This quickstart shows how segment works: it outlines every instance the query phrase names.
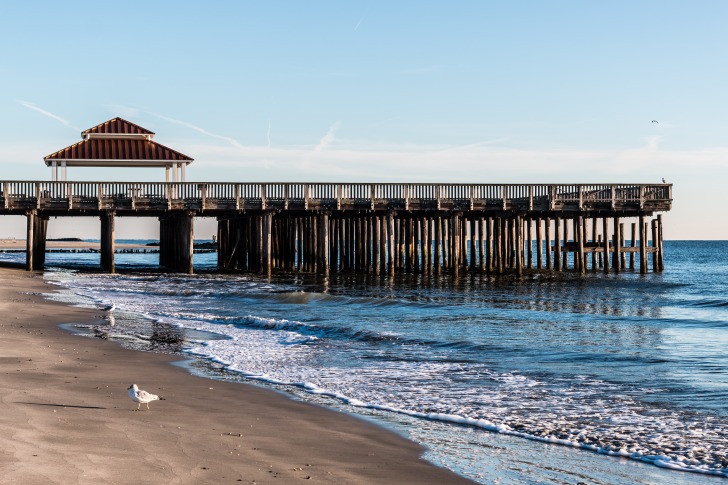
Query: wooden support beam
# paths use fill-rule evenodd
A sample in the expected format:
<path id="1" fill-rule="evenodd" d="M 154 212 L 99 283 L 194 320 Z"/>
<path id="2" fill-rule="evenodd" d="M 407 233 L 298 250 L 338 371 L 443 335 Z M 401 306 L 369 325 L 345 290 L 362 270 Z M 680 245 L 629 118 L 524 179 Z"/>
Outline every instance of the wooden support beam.
<path id="1" fill-rule="evenodd" d="M 517 275 L 521 276 L 523 273 L 523 260 L 522 256 L 523 246 L 523 228 L 521 216 L 516 215 L 514 220 L 513 220 L 515 232 L 514 242 L 515 244 L 515 249 L 516 269 Z"/>
<path id="2" fill-rule="evenodd" d="M 610 273 L 609 244 L 609 236 L 608 238 L 609 230 L 609 221 L 607 217 L 603 217 L 602 221 L 603 227 L 603 264 L 603 268 L 605 273 Z"/>
<path id="3" fill-rule="evenodd" d="M 613 255 L 612 262 L 613 267 L 616 272 L 620 272 L 621 268 L 620 233 L 620 226 L 619 217 L 614 217 L 613 238 Z"/>
<path id="4" fill-rule="evenodd" d="M 532 219 L 525 219 L 527 229 L 526 242 L 527 260 L 526 267 L 530 269 L 533 267 L 533 251 L 532 228 L 533 223 Z"/>
<path id="5" fill-rule="evenodd" d="M 636 244 L 637 232 L 636 223 L 631 223 L 631 234 L 630 247 L 633 248 L 637 245 Z M 629 269 L 634 271 L 635 267 L 635 252 L 631 250 L 629 257 Z"/>
<path id="6" fill-rule="evenodd" d="M 101 233 L 100 236 L 100 264 L 102 272 L 115 273 L 115 268 L 114 254 L 115 246 L 115 215 L 114 211 L 105 211 L 100 216 Z"/>
<path id="7" fill-rule="evenodd" d="M 395 250 L 395 229 L 394 216 L 392 212 L 389 212 L 387 216 L 387 249 L 388 271 L 389 275 L 394 275 L 395 271 L 395 260 L 394 256 Z"/>
<path id="8" fill-rule="evenodd" d="M 660 272 L 664 271 L 664 248 L 663 233 L 662 214 L 657 214 L 658 234 L 658 269 Z"/>
<path id="9" fill-rule="evenodd" d="M 540 218 L 535 218 L 536 230 L 536 268 L 539 270 L 543 269 L 543 241 L 542 222 Z M 548 219 L 546 219 L 546 220 L 548 224 Z"/>
<path id="10" fill-rule="evenodd" d="M 619 228 L 619 237 L 620 235 L 619 241 L 621 250 L 620 251 L 620 268 L 623 270 L 627 268 L 626 263 L 626 253 L 624 249 L 626 246 L 625 240 L 625 236 L 624 223 L 620 221 Z"/>
<path id="11" fill-rule="evenodd" d="M 563 218 L 563 235 L 562 258 L 562 269 L 564 270 L 568 269 L 568 258 L 569 228 L 568 220 Z"/>
<path id="12" fill-rule="evenodd" d="M 592 220 L 592 234 L 591 241 L 593 245 L 597 245 L 598 224 L 597 219 L 595 216 Z M 598 264 L 596 247 L 594 247 L 592 253 L 592 271 L 596 271 L 598 267 Z"/>
<path id="13" fill-rule="evenodd" d="M 640 274 L 647 274 L 646 248 L 647 250 L 646 237 L 646 229 L 643 215 L 639 215 L 639 228 L 640 250 Z"/>
<path id="14" fill-rule="evenodd" d="M 562 266 L 561 261 L 562 253 L 561 249 L 560 218 L 556 217 L 554 220 L 554 228 L 555 230 L 553 251 L 554 255 L 554 269 L 557 271 L 562 271 Z"/>
<path id="15" fill-rule="evenodd" d="M 585 220 L 580 214 L 577 218 L 577 225 L 579 229 L 578 246 L 579 272 L 583 274 L 586 270 L 586 259 L 584 249 L 584 234 L 585 230 L 584 228 Z"/>
<path id="16" fill-rule="evenodd" d="M 659 264 L 658 260 L 659 256 L 658 231 L 657 224 L 657 219 L 651 219 L 652 243 L 652 249 L 653 247 L 652 256 L 652 268 L 653 272 L 659 272 Z"/>
<path id="17" fill-rule="evenodd" d="M 552 252 L 551 229 L 551 221 L 550 217 L 546 217 L 544 223 L 545 221 L 545 237 L 546 259 L 546 269 L 550 271 L 553 267 L 552 258 Z"/>
<path id="18" fill-rule="evenodd" d="M 458 213 L 454 213 L 451 217 L 450 222 L 451 228 L 451 240 L 452 262 L 451 270 L 454 275 L 458 275 L 460 267 L 460 235 L 459 231 L 460 221 L 460 216 Z"/>

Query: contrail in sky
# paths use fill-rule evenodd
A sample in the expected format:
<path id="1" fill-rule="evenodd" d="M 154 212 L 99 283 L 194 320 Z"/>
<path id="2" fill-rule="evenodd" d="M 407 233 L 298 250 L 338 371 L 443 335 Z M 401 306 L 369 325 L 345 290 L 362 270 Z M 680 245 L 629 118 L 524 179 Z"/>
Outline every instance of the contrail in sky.
<path id="1" fill-rule="evenodd" d="M 364 17 L 361 17 L 354 28 L 355 33 L 356 32 L 364 19 Z"/>
<path id="2" fill-rule="evenodd" d="M 55 120 L 72 129 L 75 130 L 81 131 L 81 129 L 73 125 L 67 120 L 61 117 L 43 109 L 39 107 L 32 103 L 20 100 L 16 100 L 18 104 L 27 108 L 35 111 Z"/>
<path id="3" fill-rule="evenodd" d="M 335 138 L 335 134 L 341 125 L 341 121 L 336 121 L 329 129 L 325 135 L 321 139 L 318 144 L 314 149 L 314 152 L 318 152 L 326 148 L 333 142 Z"/>
<path id="4" fill-rule="evenodd" d="M 241 143 L 236 140 L 232 138 L 212 133 L 202 128 L 187 122 L 171 118 L 152 112 L 147 112 L 154 116 L 169 122 L 181 125 L 211 137 L 226 141 L 233 146 L 242 150 L 245 150 L 245 148 Z"/>

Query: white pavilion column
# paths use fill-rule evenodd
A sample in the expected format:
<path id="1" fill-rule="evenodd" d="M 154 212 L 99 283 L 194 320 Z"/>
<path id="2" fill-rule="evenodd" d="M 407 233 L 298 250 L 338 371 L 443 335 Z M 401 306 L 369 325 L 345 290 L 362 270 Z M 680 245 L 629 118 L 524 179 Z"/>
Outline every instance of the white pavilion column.
<path id="1" fill-rule="evenodd" d="M 165 180 L 167 183 L 170 182 L 170 168 L 172 168 L 168 165 L 166 165 L 165 168 Z"/>
<path id="2" fill-rule="evenodd" d="M 181 180 L 182 182 L 186 182 L 186 162 L 185 164 L 184 162 L 180 164 L 181 168 Z"/>
<path id="3" fill-rule="evenodd" d="M 172 165 L 172 181 L 174 182 L 178 182 L 178 167 L 176 163 Z"/>
<path id="4" fill-rule="evenodd" d="M 67 181 L 67 170 L 66 161 L 62 161 L 61 163 L 62 169 L 62 181 Z"/>
<path id="5" fill-rule="evenodd" d="M 52 180 L 53 182 L 57 181 L 57 162 L 53 161 L 52 163 L 51 161 Z"/>

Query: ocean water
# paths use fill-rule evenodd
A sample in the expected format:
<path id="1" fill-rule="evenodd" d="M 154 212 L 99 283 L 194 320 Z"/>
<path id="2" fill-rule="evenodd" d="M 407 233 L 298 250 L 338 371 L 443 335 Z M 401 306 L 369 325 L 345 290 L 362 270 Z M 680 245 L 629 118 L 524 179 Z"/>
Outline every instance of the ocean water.
<path id="1" fill-rule="evenodd" d="M 315 276 L 277 275 L 271 277 L 213 274 L 216 254 L 195 255 L 197 275 L 168 275 L 146 270 L 156 265 L 158 255 L 117 255 L 118 275 L 107 275 L 88 270 L 98 263 L 98 254 L 48 254 L 45 278 L 63 290 L 52 298 L 83 305 L 117 305 L 109 321 L 75 330 L 94 337 L 115 339 L 130 347 L 195 356 L 199 359 L 187 364 L 191 371 L 217 378 L 253 382 L 289 392 L 292 396 L 360 415 L 391 427 L 428 447 L 427 459 L 482 483 L 723 483 L 728 474 L 728 339 L 728 242 L 666 241 L 664 274 L 543 273 L 495 278 L 465 274 L 460 277 L 334 275 L 327 279 Z M 73 261 L 77 269 L 59 268 Z M 19 257 L 4 253 L 3 260 Z"/>

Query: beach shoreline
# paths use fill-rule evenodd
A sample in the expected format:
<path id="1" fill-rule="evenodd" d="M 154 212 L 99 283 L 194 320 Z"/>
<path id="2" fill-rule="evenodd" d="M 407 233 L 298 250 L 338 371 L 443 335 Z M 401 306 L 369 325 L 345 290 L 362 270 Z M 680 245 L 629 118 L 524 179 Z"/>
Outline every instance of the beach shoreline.
<path id="1" fill-rule="evenodd" d="M 0 268 L 0 306 L 3 310 L 0 322 L 1 405 L 0 465 L 8 482 L 29 483 L 285 483 L 306 479 L 324 483 L 473 483 L 419 458 L 424 450 L 418 445 L 390 431 L 356 417 L 291 399 L 277 392 L 251 385 L 213 380 L 193 375 L 181 366 L 170 365 L 181 359 L 177 356 L 129 350 L 113 342 L 80 337 L 59 328 L 60 323 L 102 323 L 103 312 L 74 307 L 47 300 L 41 295 L 53 290 L 38 274 L 15 269 Z M 164 396 L 167 400 L 150 403 L 151 411 L 138 411 L 125 390 L 133 383 L 150 392 Z"/>

